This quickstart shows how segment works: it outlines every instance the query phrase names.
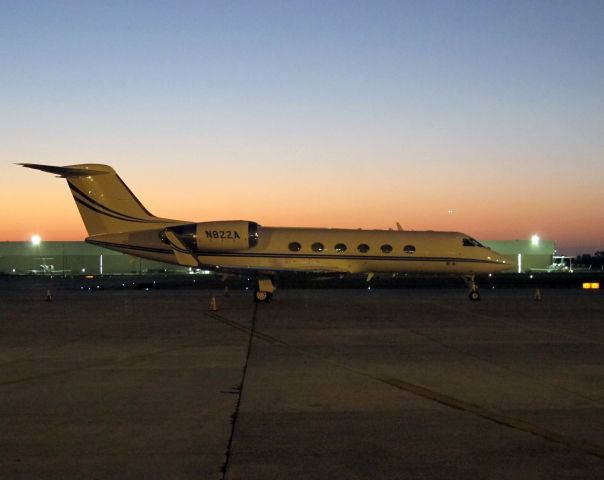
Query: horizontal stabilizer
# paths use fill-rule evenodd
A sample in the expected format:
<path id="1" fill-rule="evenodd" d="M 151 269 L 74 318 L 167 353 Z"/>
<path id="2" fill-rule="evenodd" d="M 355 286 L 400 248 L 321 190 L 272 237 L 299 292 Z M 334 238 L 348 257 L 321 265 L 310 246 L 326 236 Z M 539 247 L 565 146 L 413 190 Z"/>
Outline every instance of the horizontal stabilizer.
<path id="1" fill-rule="evenodd" d="M 65 167 L 45 165 L 26 163 L 20 163 L 19 165 L 29 168 L 35 169 L 55 174 L 62 178 L 77 177 L 96 175 L 101 175 L 109 173 L 105 171 L 89 169 L 88 168 L 65 166 Z"/>

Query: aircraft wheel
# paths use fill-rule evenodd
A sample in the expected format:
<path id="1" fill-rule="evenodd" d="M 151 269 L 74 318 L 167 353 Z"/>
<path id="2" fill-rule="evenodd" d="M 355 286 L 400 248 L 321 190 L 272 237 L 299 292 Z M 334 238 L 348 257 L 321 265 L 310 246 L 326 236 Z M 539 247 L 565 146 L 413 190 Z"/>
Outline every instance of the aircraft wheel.
<path id="1" fill-rule="evenodd" d="M 480 300 L 480 295 L 478 291 L 477 290 L 473 290 L 469 293 L 469 297 L 471 301 L 476 301 Z"/>
<path id="2" fill-rule="evenodd" d="M 272 294 L 268 292 L 260 290 L 256 290 L 254 294 L 254 298 L 256 302 L 264 302 L 268 303 L 270 302 L 272 298 Z"/>

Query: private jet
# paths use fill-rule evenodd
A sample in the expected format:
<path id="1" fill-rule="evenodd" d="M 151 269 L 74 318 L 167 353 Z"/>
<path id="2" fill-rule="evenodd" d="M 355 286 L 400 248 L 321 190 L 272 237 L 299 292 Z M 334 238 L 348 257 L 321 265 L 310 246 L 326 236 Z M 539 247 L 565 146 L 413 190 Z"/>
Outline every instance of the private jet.
<path id="1" fill-rule="evenodd" d="M 66 179 L 89 236 L 84 240 L 89 243 L 143 258 L 184 266 L 226 272 L 254 271 L 258 276 L 253 298 L 258 302 L 270 302 L 276 289 L 274 278 L 279 271 L 298 271 L 335 274 L 366 274 L 368 279 L 379 273 L 419 273 L 460 275 L 469 287 L 469 298 L 476 302 L 480 297 L 475 281 L 475 275 L 507 270 L 514 267 L 505 258 L 466 234 L 455 232 L 423 231 L 392 230 L 335 229 L 321 228 L 266 227 L 249 220 L 226 220 L 194 222 L 156 217 L 149 212 L 110 166 L 101 164 L 82 164 L 67 166 L 56 166 L 22 163 L 22 166 L 54 174 Z"/>
<path id="2" fill-rule="evenodd" d="M 40 265 L 40 269 L 29 270 L 28 273 L 36 275 L 45 275 L 50 276 L 63 274 L 72 272 L 69 270 L 57 270 L 54 265 L 47 262 L 49 260 L 53 260 L 53 257 L 35 257 L 35 259 L 43 260 Z"/>

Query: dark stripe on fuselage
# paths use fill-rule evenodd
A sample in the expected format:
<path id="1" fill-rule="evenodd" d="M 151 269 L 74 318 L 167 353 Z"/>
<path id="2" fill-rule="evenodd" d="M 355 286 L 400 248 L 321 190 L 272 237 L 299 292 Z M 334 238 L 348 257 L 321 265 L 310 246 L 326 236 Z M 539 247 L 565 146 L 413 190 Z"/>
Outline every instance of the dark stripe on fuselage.
<path id="1" fill-rule="evenodd" d="M 267 253 L 242 253 L 220 252 L 206 252 L 196 251 L 191 254 L 201 257 L 212 257 L 253 258 L 307 259 L 352 260 L 377 260 L 381 261 L 385 260 L 407 262 L 405 261 L 418 262 L 443 262 L 466 263 L 475 263 L 501 265 L 501 263 L 490 260 L 448 257 L 422 257 L 378 256 L 335 255 L 309 254 Z M 154 252 L 155 253 L 162 253 L 173 254 L 173 249 L 162 249 L 132 245 L 121 244 L 90 240 L 85 241 L 101 246 L 106 246 L 112 248 Z"/>
<path id="2" fill-rule="evenodd" d="M 127 221 L 131 221 L 145 223 L 152 223 L 156 220 L 143 219 L 124 214 L 109 208 L 99 202 L 83 192 L 76 187 L 72 184 L 68 182 L 73 195 L 74 191 L 78 194 L 84 199 L 91 204 L 110 212 L 115 215 L 110 215 L 105 212 L 101 212 L 89 205 L 86 205 L 90 208 L 100 213 L 104 213 L 109 216 L 112 216 L 121 220 Z"/>
<path id="3" fill-rule="evenodd" d="M 145 220 L 129 218 L 124 218 L 120 216 L 105 212 L 89 204 L 75 195 L 73 195 L 74 200 L 78 203 L 91 210 L 99 214 L 122 221 L 126 222 L 135 223 L 149 223 L 153 224 L 162 223 L 155 220 Z"/>
<path id="4" fill-rule="evenodd" d="M 422 257 L 392 256 L 385 255 L 381 256 L 363 255 L 334 255 L 328 254 L 272 253 L 242 253 L 220 252 L 204 252 L 196 251 L 193 255 L 206 256 L 235 257 L 253 257 L 284 258 L 320 259 L 349 260 L 382 260 L 405 261 L 433 261 L 464 262 L 494 264 L 499 264 L 501 263 L 489 260 L 481 259 L 450 257 Z"/>
<path id="5" fill-rule="evenodd" d="M 125 219 L 121 217 L 99 210 L 99 209 L 88 204 L 86 202 L 74 195 L 74 200 L 81 205 L 99 214 L 122 221 L 126 222 L 135 223 L 158 223 L 156 222 L 145 221 L 139 220 L 135 220 Z"/>

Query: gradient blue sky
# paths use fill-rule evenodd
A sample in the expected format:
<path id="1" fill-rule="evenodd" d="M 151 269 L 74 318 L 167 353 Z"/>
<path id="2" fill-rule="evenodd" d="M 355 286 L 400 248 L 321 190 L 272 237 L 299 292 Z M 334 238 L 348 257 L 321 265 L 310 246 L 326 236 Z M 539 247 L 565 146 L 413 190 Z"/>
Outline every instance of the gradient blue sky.
<path id="1" fill-rule="evenodd" d="M 86 235 L 64 182 L 14 166 L 15 161 L 53 164 L 110 163 L 151 211 L 159 215 L 194 220 L 245 218 L 269 225 L 389 228 L 398 220 L 407 229 L 461 230 L 483 239 L 528 238 L 533 233 L 556 240 L 560 251 L 571 254 L 604 250 L 604 3 L 595 1 L 499 2 L 51 2 L 0 1 L 0 166 L 1 240 L 23 240 L 35 232 L 48 239 L 82 239 Z"/>

